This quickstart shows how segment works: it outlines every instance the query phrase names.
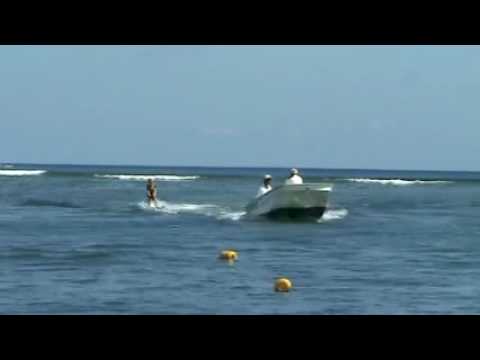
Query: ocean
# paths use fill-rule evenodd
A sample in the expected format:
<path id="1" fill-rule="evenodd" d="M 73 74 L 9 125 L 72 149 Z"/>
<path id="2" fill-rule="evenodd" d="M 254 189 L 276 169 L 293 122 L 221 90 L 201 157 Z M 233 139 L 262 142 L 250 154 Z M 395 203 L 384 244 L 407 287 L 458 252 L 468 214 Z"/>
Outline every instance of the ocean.
<path id="1" fill-rule="evenodd" d="M 244 207 L 255 195 L 265 173 L 272 174 L 274 185 L 284 181 L 289 169 L 273 168 L 208 168 L 204 167 L 29 165 L 0 166 L 0 314 L 479 314 L 480 307 L 480 172 L 454 172 L 305 169 L 300 169 L 306 182 L 331 182 L 333 186 L 327 211 L 321 219 L 305 222 L 245 218 Z M 148 208 L 145 201 L 145 181 L 150 175 L 155 175 L 161 209 Z M 287 277 L 294 285 L 289 293 L 278 293 L 272 288 L 277 277 Z M 218 259 L 219 252 L 235 248 L 239 260 L 231 264 Z"/>

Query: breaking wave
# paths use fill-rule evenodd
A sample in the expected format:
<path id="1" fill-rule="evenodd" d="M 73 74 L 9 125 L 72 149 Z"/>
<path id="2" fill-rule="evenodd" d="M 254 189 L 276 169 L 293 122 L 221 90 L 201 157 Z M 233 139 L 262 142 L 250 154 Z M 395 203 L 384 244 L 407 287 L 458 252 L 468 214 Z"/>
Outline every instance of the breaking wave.
<path id="1" fill-rule="evenodd" d="M 413 180 L 391 179 L 379 179 L 361 178 L 355 179 L 357 178 L 349 178 L 351 179 L 346 179 L 347 181 L 361 183 L 368 183 L 386 185 L 402 186 L 419 184 L 423 185 L 436 184 L 442 184 L 451 183 L 450 181 L 430 180 Z"/>
<path id="2" fill-rule="evenodd" d="M 195 180 L 199 178 L 199 176 L 187 176 L 165 175 L 112 175 L 108 174 L 104 175 L 98 174 L 94 174 L 94 177 L 100 178 L 115 179 L 122 180 L 141 181 L 145 181 L 151 179 L 162 181 L 190 181 Z"/>
<path id="3" fill-rule="evenodd" d="M 41 175 L 47 172 L 46 170 L 0 170 L 0 176 L 32 176 Z"/>

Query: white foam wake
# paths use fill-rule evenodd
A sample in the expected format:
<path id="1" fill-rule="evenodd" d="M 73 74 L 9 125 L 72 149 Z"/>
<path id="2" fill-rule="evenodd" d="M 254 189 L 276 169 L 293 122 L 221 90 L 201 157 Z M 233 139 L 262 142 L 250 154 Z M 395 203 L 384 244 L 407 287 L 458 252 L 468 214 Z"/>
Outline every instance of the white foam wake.
<path id="1" fill-rule="evenodd" d="M 41 175 L 47 172 L 46 170 L 0 170 L 0 176 L 32 176 Z"/>
<path id="2" fill-rule="evenodd" d="M 112 175 L 108 174 L 104 175 L 98 174 L 94 174 L 94 177 L 112 179 L 124 180 L 141 181 L 145 181 L 151 179 L 162 181 L 189 181 L 194 180 L 199 178 L 199 176 L 186 176 L 164 175 Z"/>
<path id="3" fill-rule="evenodd" d="M 390 179 L 379 179 L 359 178 L 357 179 L 353 178 L 351 179 L 347 179 L 348 181 L 360 183 L 369 183 L 387 185 L 403 186 L 408 185 L 422 184 L 426 185 L 431 184 L 441 184 L 450 183 L 449 181 L 423 180 L 412 180 Z"/>
<path id="4" fill-rule="evenodd" d="M 216 217 L 220 220 L 229 220 L 238 221 L 242 219 L 246 214 L 246 212 L 244 211 L 232 212 L 225 210 L 223 211 Z"/>
<path id="5" fill-rule="evenodd" d="M 348 210 L 346 209 L 327 209 L 327 211 L 323 214 L 322 218 L 317 221 L 321 223 L 323 222 L 327 222 L 336 220 L 340 220 L 344 218 L 348 215 Z"/>
<path id="6" fill-rule="evenodd" d="M 239 221 L 245 214 L 245 212 L 234 212 L 216 205 L 210 204 L 199 204 L 177 203 L 170 203 L 165 201 L 157 200 L 155 205 L 153 207 L 145 201 L 143 201 L 137 204 L 141 209 L 148 211 L 154 211 L 172 215 L 175 215 L 183 213 L 187 213 L 215 217 L 220 220 L 228 220 Z"/>
<path id="7" fill-rule="evenodd" d="M 165 201 L 157 201 L 156 205 L 153 209 L 163 212 L 171 214 L 188 213 L 193 213 L 209 215 L 214 212 L 212 211 L 218 207 L 216 205 L 206 204 L 199 204 L 177 203 L 169 203 Z"/>

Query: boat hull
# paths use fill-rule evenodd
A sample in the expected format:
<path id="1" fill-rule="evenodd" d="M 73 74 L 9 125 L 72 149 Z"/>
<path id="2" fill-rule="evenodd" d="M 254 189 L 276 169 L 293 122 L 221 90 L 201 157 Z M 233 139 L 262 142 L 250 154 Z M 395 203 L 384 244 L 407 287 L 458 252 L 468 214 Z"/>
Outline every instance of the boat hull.
<path id="1" fill-rule="evenodd" d="M 247 205 L 247 213 L 252 216 L 264 216 L 275 219 L 282 218 L 292 219 L 309 218 L 320 218 L 324 213 L 327 207 L 328 196 L 332 188 L 332 184 L 316 183 L 295 185 L 286 185 L 278 187 L 256 199 Z"/>
<path id="2" fill-rule="evenodd" d="M 276 209 L 265 214 L 264 216 L 274 220 L 289 219 L 293 220 L 300 219 L 318 219 L 322 217 L 327 207 L 311 207 L 309 208 L 286 208 Z"/>

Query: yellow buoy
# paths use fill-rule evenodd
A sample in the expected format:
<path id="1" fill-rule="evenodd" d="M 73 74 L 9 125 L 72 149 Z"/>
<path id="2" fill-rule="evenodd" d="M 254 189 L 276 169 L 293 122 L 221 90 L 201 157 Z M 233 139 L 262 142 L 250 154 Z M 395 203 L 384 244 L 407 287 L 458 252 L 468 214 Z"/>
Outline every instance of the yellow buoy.
<path id="1" fill-rule="evenodd" d="M 219 258 L 223 260 L 234 261 L 238 260 L 238 255 L 236 251 L 232 250 L 226 250 L 221 252 Z"/>
<path id="2" fill-rule="evenodd" d="M 288 292 L 292 288 L 292 284 L 290 280 L 286 278 L 280 278 L 276 280 L 274 289 L 278 292 Z"/>

